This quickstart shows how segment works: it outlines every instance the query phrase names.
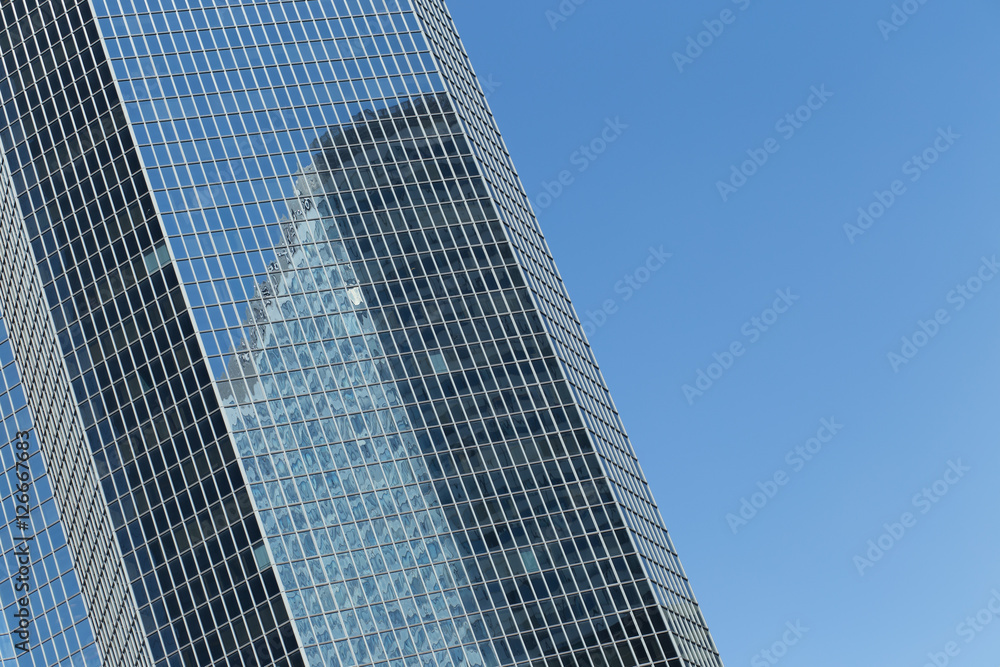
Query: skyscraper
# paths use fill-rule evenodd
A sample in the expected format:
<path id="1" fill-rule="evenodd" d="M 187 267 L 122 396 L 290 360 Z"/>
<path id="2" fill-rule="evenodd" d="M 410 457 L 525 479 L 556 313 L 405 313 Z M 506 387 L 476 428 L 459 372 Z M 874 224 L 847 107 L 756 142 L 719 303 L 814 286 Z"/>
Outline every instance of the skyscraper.
<path id="1" fill-rule="evenodd" d="M 10 442 L 3 448 L 5 512 L 30 486 L 29 522 L 13 522 L 1 533 L 8 575 L 0 589 L 8 631 L 0 655 L 18 665 L 591 665 L 717 666 L 721 661 L 444 3 L 430 0 L 304 0 L 227 4 L 188 0 L 3 1 L 0 51 L 4 62 L 0 215 L 3 379 L 0 407 Z M 30 550 L 30 623 L 19 624 L 18 556 Z M 29 482 L 18 477 L 17 454 L 23 441 L 31 454 Z"/>

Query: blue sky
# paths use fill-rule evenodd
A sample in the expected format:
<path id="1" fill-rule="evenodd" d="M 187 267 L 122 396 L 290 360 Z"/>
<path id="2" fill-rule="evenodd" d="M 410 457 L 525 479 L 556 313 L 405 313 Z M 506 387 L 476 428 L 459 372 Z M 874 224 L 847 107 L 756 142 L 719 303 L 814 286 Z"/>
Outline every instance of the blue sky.
<path id="1" fill-rule="evenodd" d="M 990 2 L 917 1 L 893 2 L 787 3 L 719 0 L 695 3 L 566 1 L 561 16 L 559 0 L 513 0 L 491 3 L 452 0 L 450 7 L 504 136 L 581 318 L 592 323 L 590 339 L 727 665 L 840 665 L 993 667 L 1000 655 L 1000 618 L 985 610 L 1000 587 L 998 521 L 1000 461 L 1000 279 L 993 280 L 993 256 L 1000 258 L 1000 153 L 997 25 L 1000 6 Z M 736 522 L 744 498 L 761 506 L 745 525 Z M 649 271 L 650 248 L 673 255 L 657 271 Z M 597 141 L 611 121 L 613 142 Z M 880 540 L 889 550 L 868 552 Z M 785 631 L 798 622 L 801 637 Z"/>

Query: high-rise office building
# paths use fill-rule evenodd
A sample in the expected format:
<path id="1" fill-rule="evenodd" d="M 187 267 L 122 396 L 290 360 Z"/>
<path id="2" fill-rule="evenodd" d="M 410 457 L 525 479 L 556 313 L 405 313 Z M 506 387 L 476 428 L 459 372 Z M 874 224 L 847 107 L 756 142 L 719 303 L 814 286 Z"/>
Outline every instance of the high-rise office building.
<path id="1" fill-rule="evenodd" d="M 268 665 L 349 666 L 652 665 L 715 667 L 721 661 L 447 10 L 439 0 L 297 0 L 254 2 L 184 0 L 2 0 L 0 138 L 5 156 L 0 174 L 0 308 L 0 413 L 5 425 L 2 545 L 7 573 L 0 587 L 6 631 L 0 641 L 3 665 Z"/>

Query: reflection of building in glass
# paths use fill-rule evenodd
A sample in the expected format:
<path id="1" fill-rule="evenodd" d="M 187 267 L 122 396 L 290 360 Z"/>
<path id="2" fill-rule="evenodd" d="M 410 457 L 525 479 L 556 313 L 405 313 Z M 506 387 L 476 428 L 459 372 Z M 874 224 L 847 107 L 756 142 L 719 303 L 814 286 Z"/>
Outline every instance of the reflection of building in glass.
<path id="1" fill-rule="evenodd" d="M 446 12 L 439 2 L 387 4 L 295 2 L 204 7 L 82 4 L 60 9 L 6 5 L 2 56 L 30 65 L 6 77 L 0 90 L 8 117 L 0 131 L 8 164 L 0 236 L 15 259 L 2 269 L 9 288 L 0 293 L 13 348 L 61 519 L 87 617 L 95 632 L 51 654 L 60 659 L 98 649 L 104 664 L 190 665 L 722 665 L 641 471 Z M 40 633 L 33 664 L 55 664 Z M 84 508 L 91 518 L 85 530 L 75 518 Z"/>

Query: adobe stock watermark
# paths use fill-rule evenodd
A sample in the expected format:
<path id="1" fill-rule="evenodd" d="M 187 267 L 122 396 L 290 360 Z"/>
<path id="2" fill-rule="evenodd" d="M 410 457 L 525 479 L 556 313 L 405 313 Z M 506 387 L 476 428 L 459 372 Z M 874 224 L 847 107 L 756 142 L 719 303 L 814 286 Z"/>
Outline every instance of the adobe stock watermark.
<path id="1" fill-rule="evenodd" d="M 720 12 L 718 18 L 707 19 L 701 22 L 705 29 L 692 36 L 687 37 L 687 45 L 683 52 L 675 51 L 672 56 L 679 72 L 683 74 L 685 66 L 691 65 L 702 56 L 705 50 L 713 45 L 718 38 L 725 32 L 727 26 L 734 24 L 738 15 L 735 11 L 727 8 Z M 733 4 L 737 5 L 740 11 L 745 11 L 750 7 L 752 0 L 732 0 Z"/>
<path id="2" fill-rule="evenodd" d="M 662 245 L 658 248 L 650 247 L 646 260 L 614 284 L 614 293 L 622 295 L 622 303 L 627 302 L 651 280 L 653 275 L 663 267 L 672 254 L 665 252 Z M 584 332 L 589 337 L 606 324 L 612 316 L 619 312 L 620 307 L 617 299 L 606 299 L 597 311 L 586 311 L 585 316 L 581 320 Z"/>
<path id="3" fill-rule="evenodd" d="M 621 122 L 619 117 L 606 119 L 602 131 L 588 143 L 581 146 L 569 156 L 569 163 L 576 168 L 576 173 L 582 173 L 588 170 L 593 163 L 608 150 L 609 146 L 617 141 L 629 126 Z M 542 181 L 542 187 L 545 191 L 535 196 L 534 203 L 538 208 L 543 210 L 551 206 L 576 180 L 573 171 L 567 169 L 559 172 L 552 182 Z"/>
<path id="4" fill-rule="evenodd" d="M 714 361 L 704 369 L 697 369 L 694 385 L 684 384 L 681 389 L 689 405 L 693 406 L 696 399 L 702 396 L 733 367 L 737 359 L 745 354 L 749 345 L 758 342 L 765 332 L 769 331 L 778 321 L 801 297 L 791 292 L 791 288 L 776 291 L 777 297 L 769 308 L 764 309 L 759 316 L 754 316 L 742 325 L 740 331 L 748 340 L 746 344 L 741 340 L 733 341 L 723 352 L 713 354 Z"/>
<path id="5" fill-rule="evenodd" d="M 990 591 L 991 596 L 984 606 L 973 615 L 968 616 L 956 626 L 955 633 L 963 640 L 966 645 L 970 644 L 996 620 L 1000 617 L 1000 592 L 995 588 Z M 927 654 L 928 661 L 922 667 L 945 667 L 951 663 L 952 659 L 960 655 L 962 648 L 957 641 L 949 641 L 942 647 L 942 651 L 934 651 Z"/>
<path id="6" fill-rule="evenodd" d="M 545 17 L 549 24 L 552 31 L 556 31 L 561 23 L 568 21 L 570 17 L 574 15 L 579 7 L 587 2 L 587 0 L 562 0 L 558 5 L 555 10 L 546 10 Z"/>
<path id="7" fill-rule="evenodd" d="M 855 224 L 847 223 L 843 226 L 849 243 L 854 244 L 856 237 L 863 235 L 894 206 L 897 200 L 908 192 L 907 187 L 903 180 L 895 179 L 885 191 L 876 190 L 873 194 L 874 200 L 867 205 L 857 208 L 858 217 Z M 940 158 L 942 154 L 948 152 L 961 137 L 949 126 L 946 130 L 938 127 L 936 139 L 918 155 L 914 155 L 902 165 L 901 170 L 911 183 L 917 182 Z"/>
<path id="8" fill-rule="evenodd" d="M 901 344 L 898 350 L 890 351 L 887 355 L 888 361 L 894 372 L 898 374 L 901 367 L 908 364 L 940 333 L 941 329 L 952 321 L 952 312 L 956 313 L 962 311 L 983 289 L 985 285 L 993 280 L 1000 271 L 1000 264 L 995 256 L 989 259 L 982 257 L 978 271 L 963 282 L 956 285 L 945 297 L 947 303 L 952 305 L 952 311 L 940 307 L 929 320 L 917 320 L 916 328 L 912 334 L 901 338 Z"/>
<path id="9" fill-rule="evenodd" d="M 864 576 L 866 571 L 873 567 L 918 524 L 918 516 L 911 512 L 903 512 L 898 522 L 882 524 L 884 531 L 877 537 L 867 542 L 867 549 L 863 555 L 854 555 L 853 562 L 860 576 Z M 952 487 L 959 483 L 972 468 L 963 465 L 961 459 L 947 462 L 947 467 L 941 478 L 924 488 L 912 497 L 910 504 L 923 515 L 928 514 L 949 492 Z"/>
<path id="10" fill-rule="evenodd" d="M 781 143 L 773 137 L 764 140 L 761 148 L 746 149 L 747 159 L 738 165 L 731 165 L 731 172 L 727 181 L 717 180 L 716 187 L 724 203 L 740 189 L 769 161 L 770 157 L 781 149 Z M 812 86 L 809 95 L 803 104 L 778 119 L 773 127 L 785 141 L 792 139 L 795 135 L 814 115 L 818 111 L 824 107 L 834 93 L 827 90 L 825 84 L 818 86 Z"/>
<path id="11" fill-rule="evenodd" d="M 832 417 L 820 419 L 820 426 L 815 435 L 804 443 L 787 452 L 784 460 L 791 472 L 782 467 L 777 470 L 763 482 L 758 481 L 756 486 L 759 490 L 748 496 L 740 499 L 741 503 L 736 513 L 728 513 L 725 518 L 734 535 L 756 517 L 780 491 L 782 487 L 788 485 L 794 475 L 799 472 L 822 451 L 825 445 L 831 442 L 844 427 Z"/>
<path id="12" fill-rule="evenodd" d="M 12 612 L 11 627 L 12 641 L 15 637 L 21 641 L 14 642 L 14 647 L 23 653 L 29 652 L 32 638 L 31 596 L 33 592 L 31 564 L 32 560 L 32 547 L 35 537 L 32 526 L 30 491 L 34 481 L 30 467 L 30 431 L 17 431 L 11 443 L 15 451 L 15 467 L 13 476 L 16 482 L 12 498 L 14 502 L 14 519 L 10 527 L 11 535 L 16 542 L 12 555 L 17 561 L 17 568 L 9 573 L 13 581 L 16 600 L 16 610 Z"/>
<path id="13" fill-rule="evenodd" d="M 789 621 L 785 624 L 786 629 L 779 640 L 774 642 L 768 649 L 761 650 L 751 658 L 751 667 L 767 667 L 778 664 L 788 653 L 791 648 L 799 643 L 810 628 L 802 627 L 802 621 L 798 620 L 794 623 Z"/>
<path id="14" fill-rule="evenodd" d="M 484 94 L 487 99 L 499 89 L 503 84 L 502 82 L 494 81 L 494 74 L 490 74 L 484 79 L 481 77 L 478 78 L 479 83 L 484 92 Z"/>
<path id="15" fill-rule="evenodd" d="M 877 22 L 877 26 L 883 37 L 884 41 L 888 41 L 892 33 L 897 32 L 908 22 L 910 18 L 919 12 L 923 5 L 927 4 L 928 0 L 905 0 L 898 4 L 893 4 L 891 13 L 888 20 L 881 19 Z"/>

